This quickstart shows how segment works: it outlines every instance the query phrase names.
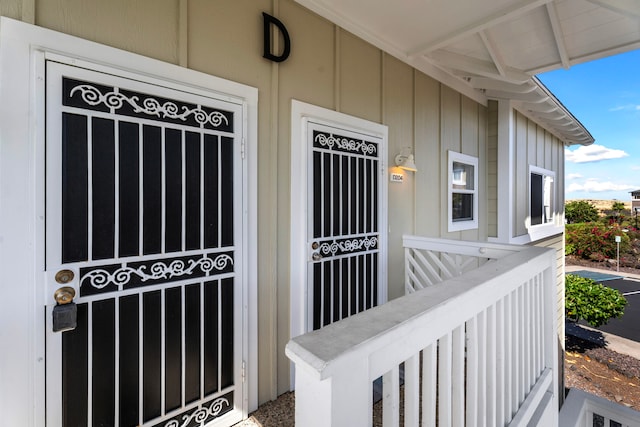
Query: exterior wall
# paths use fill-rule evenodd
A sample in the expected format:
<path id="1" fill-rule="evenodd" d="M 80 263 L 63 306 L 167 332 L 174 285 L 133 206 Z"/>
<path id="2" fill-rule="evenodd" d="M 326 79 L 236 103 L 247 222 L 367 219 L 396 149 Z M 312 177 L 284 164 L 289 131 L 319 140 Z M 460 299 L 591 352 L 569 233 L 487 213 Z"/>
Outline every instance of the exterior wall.
<path id="1" fill-rule="evenodd" d="M 558 235 L 535 243 L 535 246 L 550 248 L 554 249 L 556 251 L 557 267 L 557 281 L 558 285 L 557 290 L 557 305 L 558 311 L 557 315 L 558 331 L 560 337 L 564 337 L 564 323 L 565 319 L 564 315 L 565 301 L 565 283 L 564 276 L 565 272 L 564 253 L 565 246 L 564 235 Z M 560 340 L 561 348 L 564 348 L 564 340 Z"/>
<path id="2" fill-rule="evenodd" d="M 488 237 L 498 237 L 498 102 L 491 100 L 488 104 L 488 122 L 487 143 L 488 151 L 487 155 L 488 159 L 487 166 L 487 205 Z"/>
<path id="3" fill-rule="evenodd" d="M 290 100 L 295 99 L 385 124 L 389 127 L 388 166 L 393 166 L 393 159 L 402 147 L 410 147 L 415 153 L 418 173 L 404 173 L 404 184 L 389 184 L 389 257 L 388 274 L 390 299 L 404 294 L 402 234 L 415 233 L 427 236 L 472 240 L 487 240 L 487 111 L 485 107 L 384 53 L 289 0 L 147 0 L 141 1 L 63 0 L 1 1 L 0 13 L 38 25 L 252 86 L 259 89 L 258 122 L 259 147 L 258 176 L 258 246 L 259 402 L 265 402 L 288 390 L 290 385 L 290 366 L 283 350 L 289 339 L 290 311 L 289 273 L 290 187 Z M 447 149 L 479 157 L 479 229 L 447 233 Z M 291 37 L 292 51 L 289 59 L 281 64 L 262 59 L 262 11 L 275 16 L 285 24 Z"/>
<path id="4" fill-rule="evenodd" d="M 555 187 L 554 226 L 563 226 L 564 188 L 564 144 L 555 136 L 518 111 L 515 111 L 514 122 L 514 156 L 515 160 L 514 183 L 514 201 L 513 206 L 514 212 L 513 237 L 525 236 L 529 231 L 527 227 L 529 217 L 529 166 L 535 166 L 555 172 Z"/>
<path id="5" fill-rule="evenodd" d="M 634 215 L 636 211 L 636 209 L 640 210 L 640 191 L 635 191 L 631 192 L 631 214 Z"/>
<path id="6" fill-rule="evenodd" d="M 416 73 L 415 128 L 415 154 L 418 171 L 415 175 L 415 201 L 416 205 L 415 234 L 422 236 L 467 240 L 487 240 L 487 204 L 486 200 L 487 188 L 487 140 L 486 133 L 487 109 L 447 87 L 436 82 L 421 74 Z M 478 187 L 479 221 L 477 229 L 454 232 L 448 232 L 448 196 L 447 181 L 448 159 L 447 153 L 449 150 L 477 157 L 479 161 Z M 434 202 L 438 202 L 439 209 L 434 209 Z"/>

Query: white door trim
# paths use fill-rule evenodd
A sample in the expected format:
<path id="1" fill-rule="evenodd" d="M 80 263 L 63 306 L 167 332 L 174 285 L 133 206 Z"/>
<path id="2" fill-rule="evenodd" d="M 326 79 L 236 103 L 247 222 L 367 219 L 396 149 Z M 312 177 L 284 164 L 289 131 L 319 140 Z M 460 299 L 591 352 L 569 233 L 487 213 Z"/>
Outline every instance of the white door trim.
<path id="1" fill-rule="evenodd" d="M 0 16 L 0 99 L 6 100 L 0 108 L 0 291 L 12 297 L 0 299 L 0 338 L 11 350 L 0 352 L 0 410 L 7 425 L 40 426 L 45 425 L 45 335 L 44 302 L 46 297 L 42 291 L 44 264 L 44 59 L 53 58 L 76 66 L 84 63 L 99 71 L 101 67 L 116 68 L 125 76 L 130 72 L 169 87 L 216 97 L 241 104 L 244 111 L 245 157 L 246 166 L 242 181 L 246 196 L 243 218 L 248 228 L 244 243 L 246 264 L 242 267 L 247 283 L 247 293 L 242 297 L 247 308 L 244 320 L 248 333 L 243 346 L 243 359 L 246 363 L 247 386 L 243 401 L 244 411 L 249 412 L 257 407 L 257 191 L 257 128 L 258 90 L 254 88 L 57 32 Z"/>
<path id="2" fill-rule="evenodd" d="M 386 170 L 388 131 L 387 126 L 292 99 L 291 112 L 291 241 L 290 289 L 291 295 L 291 338 L 307 332 L 308 319 L 307 300 L 307 268 L 309 253 L 307 245 L 308 210 L 307 205 L 307 181 L 308 163 L 307 124 L 310 119 L 317 123 L 346 128 L 381 138 L 380 159 L 382 169 Z M 380 261 L 380 269 L 382 277 L 387 278 L 386 262 L 387 258 L 387 184 L 386 175 L 382 175 L 379 181 L 380 189 L 379 203 L 380 217 Z M 379 289 L 379 303 L 387 302 L 386 279 Z"/>

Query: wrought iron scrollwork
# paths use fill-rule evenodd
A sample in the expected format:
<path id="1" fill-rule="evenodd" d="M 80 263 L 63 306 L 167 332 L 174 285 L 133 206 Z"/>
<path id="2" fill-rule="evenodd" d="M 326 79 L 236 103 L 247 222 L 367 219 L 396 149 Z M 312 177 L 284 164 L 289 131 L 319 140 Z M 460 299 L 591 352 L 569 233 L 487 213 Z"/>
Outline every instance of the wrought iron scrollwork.
<path id="1" fill-rule="evenodd" d="M 336 254 L 353 253 L 377 247 L 378 241 L 378 237 L 375 236 L 371 237 L 356 238 L 330 242 L 324 242 L 319 246 L 318 250 L 321 254 L 335 256 Z"/>
<path id="2" fill-rule="evenodd" d="M 162 103 L 156 99 L 150 97 L 144 98 L 140 103 L 140 97 L 136 96 L 129 97 L 119 92 L 114 91 L 108 92 L 103 94 L 98 88 L 85 84 L 74 87 L 70 92 L 70 97 L 79 92 L 84 102 L 93 106 L 103 104 L 108 107 L 116 110 L 120 109 L 126 104 L 130 105 L 133 109 L 135 113 L 139 113 L 156 116 L 160 118 L 166 118 L 185 121 L 191 116 L 200 124 L 209 124 L 214 127 L 228 124 L 228 119 L 224 114 L 218 111 L 213 111 L 208 113 L 199 107 L 191 108 L 184 106 L 179 107 L 175 102 L 167 101 Z"/>
<path id="3" fill-rule="evenodd" d="M 377 149 L 376 145 L 362 140 L 356 140 L 330 134 L 318 133 L 315 137 L 315 141 L 324 147 L 332 148 L 336 146 L 341 149 L 346 151 L 357 152 L 370 155 L 376 153 Z"/>
<path id="4" fill-rule="evenodd" d="M 209 405 L 198 409 L 190 414 L 182 416 L 182 423 L 174 419 L 166 423 L 164 427 L 184 427 L 190 425 L 193 420 L 199 426 L 210 418 L 215 417 L 221 413 L 225 405 L 229 407 L 229 401 L 224 398 L 218 398 Z"/>
<path id="5" fill-rule="evenodd" d="M 190 260 L 186 263 L 182 260 L 174 260 L 168 265 L 161 261 L 153 263 L 147 273 L 147 266 L 143 265 L 137 268 L 133 268 L 128 266 L 124 266 L 110 273 L 103 269 L 96 269 L 89 272 L 82 277 L 81 282 L 81 286 L 87 284 L 97 289 L 102 289 L 110 285 L 125 286 L 131 279 L 133 275 L 138 276 L 143 283 L 150 280 L 167 279 L 192 274 L 197 267 L 204 273 L 208 273 L 214 270 L 220 271 L 225 269 L 229 264 L 233 265 L 233 260 L 228 254 L 220 254 L 214 259 L 205 257 L 194 260 Z"/>

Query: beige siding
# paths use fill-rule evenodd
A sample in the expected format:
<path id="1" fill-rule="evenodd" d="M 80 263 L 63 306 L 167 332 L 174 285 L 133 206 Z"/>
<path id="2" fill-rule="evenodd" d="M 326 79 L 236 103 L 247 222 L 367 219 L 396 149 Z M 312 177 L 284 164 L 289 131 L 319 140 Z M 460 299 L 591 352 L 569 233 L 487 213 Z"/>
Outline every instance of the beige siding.
<path id="1" fill-rule="evenodd" d="M 344 113 L 367 119 L 376 122 L 381 122 L 382 108 L 382 63 L 384 55 L 381 51 L 349 33 L 338 29 L 336 46 L 338 51 L 336 56 L 339 62 L 336 67 L 339 71 L 336 88 L 336 109 Z"/>
<path id="2" fill-rule="evenodd" d="M 19 0 L 0 0 L 0 15 L 15 19 L 20 19 L 22 18 L 24 6 L 23 5 L 23 1 Z"/>
<path id="3" fill-rule="evenodd" d="M 492 170 L 494 200 L 486 202 L 488 182 L 487 112 L 486 108 L 379 50 L 312 13 L 291 0 L 113 0 L 36 0 L 34 16 L 38 25 L 151 57 L 252 86 L 259 89 L 258 122 L 258 244 L 259 402 L 265 402 L 290 388 L 290 366 L 283 349 L 289 339 L 290 317 L 289 265 L 290 217 L 290 140 L 291 100 L 295 99 L 385 124 L 389 127 L 388 167 L 393 167 L 395 155 L 405 146 L 414 151 L 419 172 L 404 173 L 404 184 L 389 183 L 389 297 L 393 298 L 403 294 L 403 265 L 402 234 L 409 233 L 458 239 L 485 240 L 489 231 L 487 211 L 492 209 L 495 230 L 495 164 Z M 447 150 L 452 150 L 479 157 L 479 229 L 447 233 Z M 282 21 L 288 29 L 292 43 L 291 57 L 278 65 L 262 58 L 262 12 L 270 13 Z M 20 19 L 24 2 L 2 0 L 0 12 Z M 495 156 L 495 141 L 490 156 Z"/>
<path id="4" fill-rule="evenodd" d="M 558 332 L 560 337 L 564 337 L 564 318 L 565 296 L 565 284 L 564 275 L 565 271 L 564 254 L 564 235 L 558 235 L 538 242 L 534 245 L 537 246 L 551 248 L 555 250 L 557 255 L 557 268 L 556 272 L 557 276 L 557 306 L 558 310 L 557 314 Z M 564 348 L 564 340 L 561 340 L 562 345 Z"/>
<path id="5" fill-rule="evenodd" d="M 535 144 L 528 144 L 528 133 L 527 124 L 528 120 L 522 114 L 516 114 L 514 119 L 515 127 L 514 133 L 515 137 L 515 168 L 514 172 L 515 176 L 515 181 L 514 188 L 515 194 L 514 201 L 515 217 L 513 235 L 518 236 L 526 234 L 525 220 L 528 216 L 528 194 L 527 187 L 528 181 L 527 176 L 528 164 L 530 159 L 535 159 Z"/>
<path id="6" fill-rule="evenodd" d="M 515 163 L 514 178 L 515 182 L 514 193 L 515 200 L 514 207 L 515 216 L 513 237 L 527 235 L 527 226 L 529 214 L 529 166 L 534 166 L 555 172 L 555 211 L 556 225 L 562 225 L 562 216 L 564 209 L 564 145 L 558 138 L 516 110 L 515 115 Z"/>
<path id="7" fill-rule="evenodd" d="M 178 63 L 178 46 L 179 0 L 155 0 L 149 8 L 149 2 L 124 0 L 96 1 L 48 0 L 37 0 L 35 12 L 36 24 L 45 27 L 111 46 L 138 53 L 172 63 Z"/>
<path id="8" fill-rule="evenodd" d="M 487 114 L 488 115 L 487 130 L 487 235 L 490 237 L 498 237 L 497 213 L 498 209 L 498 122 L 498 105 L 497 101 L 490 101 L 488 105 Z"/>
<path id="9" fill-rule="evenodd" d="M 416 205 L 416 218 L 415 231 L 417 235 L 432 236 L 440 236 L 441 223 L 446 220 L 446 210 L 432 208 L 434 204 L 441 200 L 441 193 L 446 185 L 446 164 L 444 168 L 440 158 L 446 155 L 440 144 L 440 95 L 442 87 L 438 82 L 418 72 L 415 79 L 416 86 L 415 111 L 415 135 L 416 141 L 424 141 L 428 143 L 417 144 L 415 148 L 415 155 L 419 172 L 415 174 L 416 188 L 420 189 L 415 201 Z M 434 155 L 435 151 L 440 155 Z"/>
<path id="10" fill-rule="evenodd" d="M 389 126 L 389 165 L 394 164 L 393 159 L 402 147 L 410 147 L 413 151 L 413 95 L 414 91 L 413 78 L 413 70 L 405 64 L 385 54 L 383 62 L 383 122 Z M 402 235 L 414 232 L 414 173 L 404 173 L 405 181 L 401 184 L 389 186 L 388 198 L 389 225 L 388 258 L 389 298 L 391 299 L 404 295 L 404 250 L 402 244 Z"/>

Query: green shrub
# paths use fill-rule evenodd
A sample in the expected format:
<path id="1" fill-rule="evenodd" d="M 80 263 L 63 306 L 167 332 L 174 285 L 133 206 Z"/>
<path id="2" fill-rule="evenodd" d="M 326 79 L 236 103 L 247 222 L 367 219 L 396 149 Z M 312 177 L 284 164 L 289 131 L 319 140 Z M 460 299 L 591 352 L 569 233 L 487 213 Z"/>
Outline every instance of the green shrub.
<path id="1" fill-rule="evenodd" d="M 565 217 L 568 223 L 579 223 L 596 221 L 599 216 L 598 211 L 592 203 L 582 200 L 575 200 L 565 203 Z"/>
<path id="2" fill-rule="evenodd" d="M 568 255 L 573 255 L 575 252 L 575 245 L 573 244 L 566 244 L 565 247 L 565 256 Z"/>
<path id="3" fill-rule="evenodd" d="M 621 254 L 630 248 L 630 238 L 617 226 L 607 226 L 596 223 L 585 223 L 583 224 L 568 224 L 565 228 L 565 242 L 566 246 L 571 246 L 573 254 L 586 259 L 597 259 L 616 258 L 617 245 L 615 241 L 615 236 L 621 236 L 620 249 Z"/>
<path id="4" fill-rule="evenodd" d="M 567 273 L 566 278 L 565 309 L 565 314 L 567 319 L 574 321 L 584 320 L 594 327 L 598 327 L 605 324 L 612 318 L 616 318 L 623 315 L 627 301 L 618 290 L 610 288 L 595 282 L 594 280 Z"/>

